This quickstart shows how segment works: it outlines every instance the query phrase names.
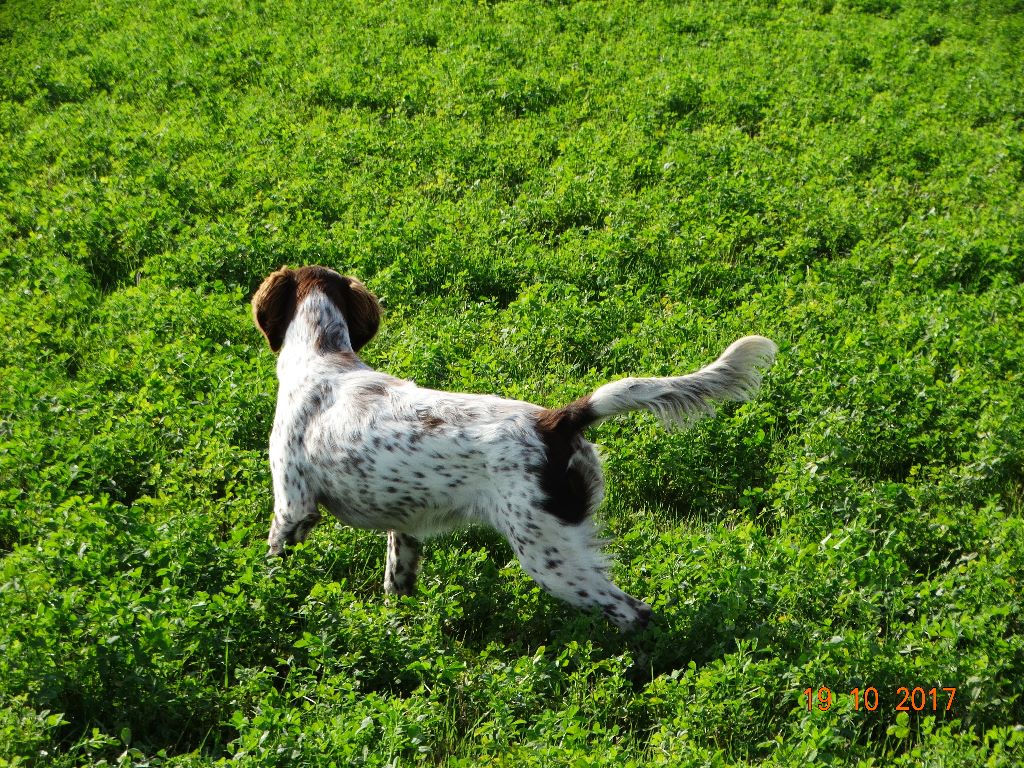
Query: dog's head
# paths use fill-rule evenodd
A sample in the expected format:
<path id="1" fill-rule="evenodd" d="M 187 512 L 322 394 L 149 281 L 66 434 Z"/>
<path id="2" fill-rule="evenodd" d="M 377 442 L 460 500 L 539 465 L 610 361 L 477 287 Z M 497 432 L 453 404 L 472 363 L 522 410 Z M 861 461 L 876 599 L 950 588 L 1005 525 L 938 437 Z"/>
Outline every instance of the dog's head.
<path id="1" fill-rule="evenodd" d="M 346 322 L 353 351 L 357 351 L 376 335 L 382 313 L 376 297 L 357 278 L 340 275 L 327 267 L 307 266 L 298 269 L 282 268 L 268 276 L 262 283 L 252 298 L 253 317 L 257 326 L 264 335 L 273 351 L 278 352 L 283 343 L 287 329 L 303 301 L 315 292 L 322 293 L 338 310 Z"/>

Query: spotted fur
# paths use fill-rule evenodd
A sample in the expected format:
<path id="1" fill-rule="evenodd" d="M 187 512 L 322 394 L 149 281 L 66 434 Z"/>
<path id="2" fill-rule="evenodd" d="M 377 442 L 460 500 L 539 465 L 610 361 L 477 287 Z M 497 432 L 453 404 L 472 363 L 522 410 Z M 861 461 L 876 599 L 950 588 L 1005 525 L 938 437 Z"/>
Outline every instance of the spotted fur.
<path id="1" fill-rule="evenodd" d="M 525 570 L 548 592 L 583 609 L 599 609 L 623 630 L 646 626 L 651 608 L 612 585 L 592 516 L 603 498 L 604 486 L 597 449 L 582 436 L 583 429 L 608 417 L 638 409 L 650 410 L 671 427 L 712 413 L 714 400 L 747 400 L 758 391 L 761 369 L 771 364 L 777 347 L 765 337 L 749 336 L 736 341 L 715 362 L 691 375 L 665 378 L 629 378 L 608 384 L 563 408 L 546 409 L 528 402 L 426 389 L 368 368 L 355 353 L 377 333 L 380 305 L 361 282 L 320 266 L 278 270 L 266 279 L 252 299 L 254 320 L 278 356 L 279 393 L 269 451 L 275 503 L 268 543 L 271 554 L 284 554 L 287 546 L 304 540 L 319 521 L 321 507 L 349 526 L 388 531 L 384 590 L 398 595 L 414 592 L 422 538 L 471 524 L 485 524 L 504 534 Z"/>

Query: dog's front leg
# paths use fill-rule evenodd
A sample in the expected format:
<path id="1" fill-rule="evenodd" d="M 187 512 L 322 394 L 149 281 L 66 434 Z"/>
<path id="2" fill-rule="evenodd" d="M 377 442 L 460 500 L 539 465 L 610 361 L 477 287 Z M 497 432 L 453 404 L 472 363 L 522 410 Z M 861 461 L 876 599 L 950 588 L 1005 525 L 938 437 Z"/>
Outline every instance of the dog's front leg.
<path id="1" fill-rule="evenodd" d="M 274 482 L 275 496 L 275 511 L 268 538 L 269 554 L 275 556 L 283 556 L 286 552 L 286 547 L 304 541 L 321 518 L 315 498 L 299 472 L 293 467 L 284 466 L 279 473 L 275 472 Z"/>
<path id="2" fill-rule="evenodd" d="M 386 593 L 398 595 L 411 595 L 414 590 L 419 567 L 422 548 L 420 541 L 410 535 L 389 529 L 388 534 L 384 587 Z"/>

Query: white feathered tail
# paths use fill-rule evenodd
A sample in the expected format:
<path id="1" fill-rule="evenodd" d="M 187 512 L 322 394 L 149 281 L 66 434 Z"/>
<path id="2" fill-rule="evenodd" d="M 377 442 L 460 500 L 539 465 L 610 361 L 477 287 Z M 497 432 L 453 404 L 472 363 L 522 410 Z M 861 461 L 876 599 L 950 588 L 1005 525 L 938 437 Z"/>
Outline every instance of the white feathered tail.
<path id="1" fill-rule="evenodd" d="M 713 415 L 715 401 L 748 401 L 757 394 L 762 380 L 761 370 L 772 365 L 778 345 L 764 336 L 750 335 L 739 339 L 729 346 L 714 362 L 695 372 L 684 376 L 653 378 L 627 378 L 601 386 L 586 399 L 595 423 L 609 417 L 635 410 L 647 410 L 655 414 L 665 427 L 684 427 L 703 417 Z"/>

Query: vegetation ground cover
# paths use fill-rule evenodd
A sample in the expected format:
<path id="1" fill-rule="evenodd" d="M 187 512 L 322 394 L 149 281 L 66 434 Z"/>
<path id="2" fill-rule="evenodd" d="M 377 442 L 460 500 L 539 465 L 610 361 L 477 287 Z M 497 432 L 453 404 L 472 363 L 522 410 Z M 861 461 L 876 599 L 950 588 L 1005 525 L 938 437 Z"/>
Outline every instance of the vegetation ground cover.
<path id="1" fill-rule="evenodd" d="M 1017 0 L 823 0 L 418 2 L 414 0 L 8 0 L 0 9 L 0 320 L 8 336 L 0 352 L 0 765 L 644 765 L 1016 765 L 1024 753 L 1024 628 L 1019 597 L 1024 559 L 1024 134 L 1024 6 Z M 639 416 L 599 426 L 611 492 L 602 512 L 621 585 L 656 607 L 654 626 L 630 637 L 539 592 L 498 536 L 473 530 L 431 542 L 416 597 L 384 600 L 382 538 L 326 524 L 286 564 L 263 561 L 271 503 L 266 447 L 275 396 L 274 361 L 249 321 L 247 299 L 263 275 L 282 264 L 324 263 L 359 276 L 383 299 L 385 326 L 364 352 L 369 364 L 430 386 L 564 404 L 613 377 L 691 371 L 745 332 L 771 336 L 782 348 L 760 399 L 676 435 Z M 956 688 L 955 703 L 899 712 L 899 687 Z M 826 712 L 802 692 L 834 691 Z M 877 689 L 874 711 L 850 692 Z"/>

